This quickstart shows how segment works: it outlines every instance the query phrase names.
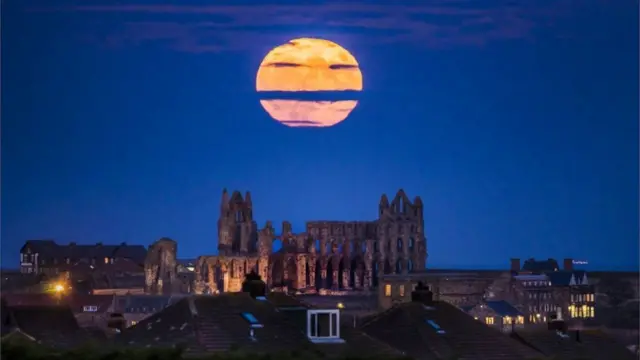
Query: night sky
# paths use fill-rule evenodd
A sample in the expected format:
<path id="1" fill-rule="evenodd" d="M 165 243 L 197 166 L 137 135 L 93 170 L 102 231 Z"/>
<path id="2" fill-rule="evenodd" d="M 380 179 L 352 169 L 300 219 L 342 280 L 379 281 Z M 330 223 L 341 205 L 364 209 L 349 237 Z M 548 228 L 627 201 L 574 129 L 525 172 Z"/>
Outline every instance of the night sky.
<path id="1" fill-rule="evenodd" d="M 373 220 L 382 192 L 393 197 L 399 188 L 423 200 L 430 267 L 509 268 L 509 257 L 572 258 L 589 261 L 591 269 L 638 269 L 638 3 L 630 0 L 414 1 L 323 1 L 314 6 L 282 1 L 179 1 L 170 6 L 151 2 L 95 1 L 7 0 L 2 5 L 2 267 L 18 265 L 18 251 L 26 239 L 53 239 L 61 241 L 149 244 L 165 235 L 178 241 L 180 259 L 216 253 L 218 214 L 222 189 L 251 191 L 258 226 L 290 220 L 296 231 L 303 231 L 305 220 Z M 359 104 L 347 120 L 331 128 L 288 128 L 271 119 L 260 106 L 254 80 L 260 62 L 271 48 L 303 35 L 324 38 L 341 44 L 358 59 L 365 81 Z"/>

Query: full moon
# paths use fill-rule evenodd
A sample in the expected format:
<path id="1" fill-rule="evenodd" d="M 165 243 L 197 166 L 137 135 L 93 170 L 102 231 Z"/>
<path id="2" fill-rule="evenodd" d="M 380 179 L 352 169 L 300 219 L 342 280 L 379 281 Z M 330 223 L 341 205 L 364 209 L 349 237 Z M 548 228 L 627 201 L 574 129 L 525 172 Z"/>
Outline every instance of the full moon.
<path id="1" fill-rule="evenodd" d="M 271 50 L 265 57 L 259 67 L 256 80 L 256 88 L 257 92 L 276 94 L 271 97 L 260 100 L 261 105 L 272 118 L 290 127 L 330 127 L 345 120 L 358 103 L 356 99 L 331 99 L 331 95 L 341 92 L 361 91 L 363 87 L 362 73 L 354 56 L 341 46 L 328 40 L 312 38 L 298 38 L 290 41 Z M 321 97 L 326 94 L 326 98 L 315 100 L 303 100 L 307 96 Z"/>

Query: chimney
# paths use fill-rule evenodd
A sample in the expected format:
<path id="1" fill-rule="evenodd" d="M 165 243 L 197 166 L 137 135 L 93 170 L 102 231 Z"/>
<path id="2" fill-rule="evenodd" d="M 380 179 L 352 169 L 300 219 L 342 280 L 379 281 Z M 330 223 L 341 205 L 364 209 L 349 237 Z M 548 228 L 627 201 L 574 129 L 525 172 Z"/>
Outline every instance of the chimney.
<path id="1" fill-rule="evenodd" d="M 511 266 L 510 270 L 514 272 L 518 272 L 521 270 L 520 259 L 518 258 L 512 258 L 511 261 Z"/>
<path id="2" fill-rule="evenodd" d="M 418 302 L 423 304 L 429 306 L 433 304 L 433 295 L 432 291 L 430 291 L 429 287 L 424 285 L 420 280 L 415 289 L 411 294 L 411 302 Z"/>
<path id="3" fill-rule="evenodd" d="M 569 258 L 565 258 L 564 260 L 563 269 L 566 271 L 573 271 L 573 259 Z"/>

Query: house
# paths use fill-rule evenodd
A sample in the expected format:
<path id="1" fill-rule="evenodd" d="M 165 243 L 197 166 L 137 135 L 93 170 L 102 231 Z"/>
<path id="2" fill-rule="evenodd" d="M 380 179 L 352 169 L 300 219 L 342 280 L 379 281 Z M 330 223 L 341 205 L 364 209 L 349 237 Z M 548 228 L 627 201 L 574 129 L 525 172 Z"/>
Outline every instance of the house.
<path id="1" fill-rule="evenodd" d="M 3 296 L 4 301 L 11 307 L 45 307 L 66 306 L 72 313 L 78 325 L 82 328 L 104 330 L 107 325 L 108 316 L 113 312 L 113 296 L 74 294 L 52 294 L 42 293 L 40 294 L 8 294 Z"/>
<path id="2" fill-rule="evenodd" d="M 525 318 L 523 314 L 512 305 L 506 301 L 502 300 L 496 301 L 484 301 L 479 304 L 464 310 L 476 320 L 483 322 L 490 327 L 494 327 L 504 332 L 511 332 L 518 328 L 523 327 Z"/>
<path id="3" fill-rule="evenodd" d="M 185 296 L 177 295 L 170 296 L 168 295 L 155 295 L 127 294 L 125 295 L 118 295 L 114 297 L 114 305 L 113 312 L 116 313 L 121 314 L 127 327 L 135 325 L 146 318 L 155 314 L 161 311 L 167 307 L 175 303 Z"/>
<path id="4" fill-rule="evenodd" d="M 510 338 L 496 329 L 475 320 L 470 316 L 449 303 L 441 301 L 434 301 L 431 292 L 418 289 L 412 293 L 412 302 L 398 304 L 387 310 L 370 318 L 362 324 L 360 329 L 369 335 L 402 351 L 407 355 L 415 359 L 449 359 L 456 358 L 489 360 L 494 359 L 535 359 L 541 356 L 540 352 L 534 350 L 525 344 Z"/>
<path id="5" fill-rule="evenodd" d="M 89 245 L 76 244 L 74 241 L 66 245 L 61 245 L 52 240 L 28 240 L 20 251 L 20 272 L 30 274 L 34 273 L 38 274 L 42 273 L 52 276 L 59 274 L 66 266 L 78 263 L 84 263 L 90 266 L 107 265 L 114 265 L 118 260 L 127 259 L 141 266 L 143 266 L 147 251 L 145 246 L 139 245 L 130 245 L 123 243 L 116 245 L 107 245 L 100 243 Z"/>
<path id="6" fill-rule="evenodd" d="M 183 346 L 188 354 L 205 354 L 240 349 L 244 351 L 261 353 L 296 352 L 301 358 L 312 353 L 316 355 L 320 353 L 327 357 L 351 355 L 382 354 L 401 355 L 400 351 L 396 350 L 385 344 L 370 338 L 358 330 L 341 325 L 339 309 L 313 309 L 291 298 L 281 301 L 285 294 L 255 298 L 246 293 L 226 293 L 218 295 L 198 295 L 183 297 L 174 304 L 126 329 L 115 339 L 120 346 L 131 347 L 168 347 Z"/>
<path id="7" fill-rule="evenodd" d="M 66 305 L 11 305 L 3 297 L 2 302 L 2 334 L 3 339 L 19 336 L 24 339 L 31 340 L 49 346 L 61 348 L 76 347 L 94 341 L 100 341 L 105 339 L 101 334 L 84 330 L 78 324 L 71 309 Z"/>

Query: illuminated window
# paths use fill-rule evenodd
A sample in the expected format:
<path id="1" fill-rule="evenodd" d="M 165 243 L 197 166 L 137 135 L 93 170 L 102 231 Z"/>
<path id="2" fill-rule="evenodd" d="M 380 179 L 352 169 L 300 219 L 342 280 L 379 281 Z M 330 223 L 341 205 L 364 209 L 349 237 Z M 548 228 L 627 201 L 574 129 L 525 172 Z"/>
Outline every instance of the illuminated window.
<path id="1" fill-rule="evenodd" d="M 133 320 L 130 322 L 130 326 L 135 326 L 137 323 L 137 321 Z"/>
<path id="2" fill-rule="evenodd" d="M 486 317 L 485 320 L 486 324 L 490 325 L 494 324 L 494 318 L 492 317 Z"/>
<path id="3" fill-rule="evenodd" d="M 592 305 L 591 307 L 589 307 L 590 312 L 589 316 L 592 318 L 594 318 L 595 317 L 594 308 Z"/>
<path id="4" fill-rule="evenodd" d="M 384 289 L 384 294 L 386 297 L 390 297 L 391 295 L 391 285 L 389 284 L 385 284 Z"/>
<path id="5" fill-rule="evenodd" d="M 503 320 L 503 322 L 505 325 L 509 325 L 512 324 L 513 319 L 511 317 L 507 316 L 505 316 Z"/>
<path id="6" fill-rule="evenodd" d="M 524 324 L 524 317 L 522 316 L 517 316 L 516 320 L 516 324 Z"/>
<path id="7" fill-rule="evenodd" d="M 109 263 L 109 258 L 107 257 L 104 258 L 104 263 L 107 264 Z"/>
<path id="8" fill-rule="evenodd" d="M 404 285 L 399 285 L 399 293 L 400 297 L 404 297 L 405 296 Z"/>

